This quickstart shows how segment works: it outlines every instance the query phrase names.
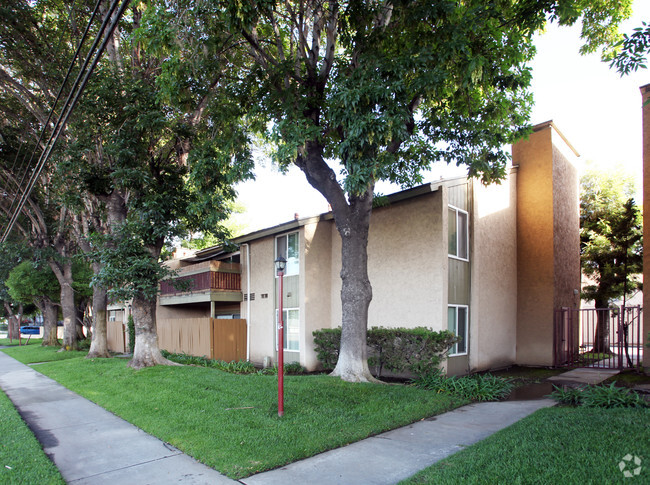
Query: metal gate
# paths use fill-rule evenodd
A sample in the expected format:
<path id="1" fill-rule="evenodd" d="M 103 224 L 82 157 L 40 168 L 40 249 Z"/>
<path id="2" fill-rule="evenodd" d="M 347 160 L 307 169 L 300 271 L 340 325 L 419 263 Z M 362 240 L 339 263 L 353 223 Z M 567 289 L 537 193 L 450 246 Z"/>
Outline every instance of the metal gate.
<path id="1" fill-rule="evenodd" d="M 567 366 L 601 368 L 615 368 L 620 369 L 638 366 L 642 364 L 644 343 L 641 306 L 633 307 L 617 307 L 606 309 L 574 309 L 566 308 L 556 309 L 554 319 L 554 366 Z"/>

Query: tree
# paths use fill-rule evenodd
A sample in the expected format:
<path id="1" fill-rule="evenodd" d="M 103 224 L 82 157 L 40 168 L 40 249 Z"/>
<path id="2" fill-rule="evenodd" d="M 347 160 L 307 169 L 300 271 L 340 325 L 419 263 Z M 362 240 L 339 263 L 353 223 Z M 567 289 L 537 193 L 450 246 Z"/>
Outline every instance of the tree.
<path id="1" fill-rule="evenodd" d="M 623 39 L 614 45 L 614 49 L 620 49 L 605 57 L 605 60 L 610 62 L 610 67 L 614 67 L 622 76 L 638 70 L 639 68 L 646 69 L 646 59 L 647 55 L 650 51 L 650 25 L 642 21 L 642 27 L 635 28 L 633 34 L 623 34 Z"/>
<path id="2" fill-rule="evenodd" d="M 230 36 L 226 33 L 201 43 L 200 49 L 186 42 L 187 31 L 195 28 L 179 2 L 168 3 L 162 1 L 136 5 L 115 42 L 108 61 L 99 67 L 93 85 L 88 87 L 86 98 L 73 123 L 76 156 L 71 156 L 68 173 L 73 174 L 83 189 L 101 202 L 114 194 L 120 194 L 121 205 L 107 205 L 110 233 L 97 235 L 89 240 L 94 244 L 98 269 L 94 284 L 107 288 L 114 299 L 132 299 L 136 338 L 134 353 L 129 365 L 138 368 L 170 362 L 162 357 L 157 342 L 155 312 L 159 281 L 170 273 L 161 263 L 161 253 L 165 244 L 194 230 L 224 236 L 221 221 L 227 217 L 234 194 L 233 184 L 251 174 L 252 162 L 247 148 L 248 137 L 236 116 L 220 119 L 220 114 L 238 108 L 221 93 L 222 98 L 217 98 L 215 88 L 223 79 L 222 67 L 236 61 L 227 57 Z"/>
<path id="3" fill-rule="evenodd" d="M 44 328 L 42 345 L 47 346 L 58 345 L 57 330 L 58 312 L 59 314 L 58 300 L 60 293 L 59 282 L 48 265 L 37 265 L 30 261 L 23 261 L 10 272 L 5 282 L 11 296 L 14 300 L 25 304 L 33 303 L 41 313 L 43 317 Z"/>
<path id="4" fill-rule="evenodd" d="M 602 172 L 592 169 L 581 178 L 581 261 L 583 273 L 595 283 L 583 287 L 583 299 L 593 300 L 597 309 L 608 309 L 612 301 L 622 297 L 624 304 L 627 296 L 642 287 L 637 275 L 642 272 L 642 227 L 641 216 L 632 196 L 635 188 L 633 178 L 624 176 L 624 170 Z M 598 311 L 593 352 L 609 352 L 609 311 Z"/>
<path id="5" fill-rule="evenodd" d="M 572 24 L 582 15 L 588 50 L 608 39 L 631 2 L 626 0 L 611 3 L 574 1 L 558 2 L 490 2 L 471 0 L 461 2 L 375 1 L 313 1 L 219 2 L 228 13 L 231 31 L 243 38 L 246 50 L 255 65 L 242 76 L 238 92 L 250 115 L 264 121 L 266 139 L 275 143 L 274 159 L 282 168 L 294 164 L 303 171 L 309 183 L 329 201 L 342 243 L 342 338 L 339 359 L 333 374 L 350 381 L 371 381 L 365 347 L 368 312 L 372 291 L 367 271 L 367 246 L 375 183 L 385 179 L 405 186 L 419 183 L 422 171 L 437 159 L 466 165 L 470 176 L 480 177 L 486 184 L 504 177 L 507 156 L 501 148 L 526 134 L 531 98 L 528 92 L 530 71 L 526 64 L 533 56 L 532 34 L 544 25 L 547 16 L 564 24 Z M 341 170 L 338 176 L 329 160 L 340 162 Z"/>

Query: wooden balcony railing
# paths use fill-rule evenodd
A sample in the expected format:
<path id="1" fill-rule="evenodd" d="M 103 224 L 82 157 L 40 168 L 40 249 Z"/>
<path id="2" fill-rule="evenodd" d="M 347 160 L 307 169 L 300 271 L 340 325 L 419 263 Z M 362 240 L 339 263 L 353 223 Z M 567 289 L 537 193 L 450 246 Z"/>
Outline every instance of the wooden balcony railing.
<path id="1" fill-rule="evenodd" d="M 186 294 L 195 292 L 216 291 L 241 291 L 241 282 L 240 265 L 236 263 L 207 262 L 191 266 L 184 268 L 179 271 L 179 276 L 170 280 L 161 282 L 161 295 Z M 184 276 L 183 273 L 193 273 Z"/>

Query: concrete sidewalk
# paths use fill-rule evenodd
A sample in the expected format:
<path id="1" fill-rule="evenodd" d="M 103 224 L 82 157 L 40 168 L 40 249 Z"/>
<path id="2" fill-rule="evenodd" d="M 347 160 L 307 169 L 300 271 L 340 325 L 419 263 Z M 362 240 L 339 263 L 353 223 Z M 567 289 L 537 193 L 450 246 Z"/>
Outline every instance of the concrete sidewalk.
<path id="1" fill-rule="evenodd" d="M 60 471 L 67 483 L 78 485 L 125 484 L 167 484 L 172 483 L 197 484 L 238 484 L 226 477 L 118 417 L 5 354 L 0 351 L 0 387 L 9 397 L 43 446 L 44 450 Z"/>
<path id="2" fill-rule="evenodd" d="M 555 405 L 554 401 L 547 399 L 477 403 L 388 432 L 270 471 L 236 481 L 229 479 L 60 385 L 0 351 L 0 386 L 9 397 L 42 444 L 45 451 L 59 469 L 67 483 L 93 485 L 121 483 L 154 484 L 244 484 L 248 485 L 297 484 L 393 484 L 478 441 L 542 408 Z M 599 371 L 599 375 L 574 373 L 560 380 L 589 383 L 605 380 L 610 374 Z"/>

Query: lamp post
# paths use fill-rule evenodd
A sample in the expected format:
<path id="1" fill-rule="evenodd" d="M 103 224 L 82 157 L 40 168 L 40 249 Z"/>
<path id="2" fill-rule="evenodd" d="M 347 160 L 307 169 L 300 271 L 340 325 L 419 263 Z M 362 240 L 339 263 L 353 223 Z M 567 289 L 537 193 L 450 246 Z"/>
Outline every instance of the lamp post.
<path id="1" fill-rule="evenodd" d="M 283 309 L 283 278 L 286 265 L 286 259 L 281 256 L 275 260 L 276 269 L 279 280 L 279 292 L 278 315 L 278 416 L 281 417 L 284 415 L 284 388 L 283 376 L 284 358 L 283 354 L 284 340 Z"/>

